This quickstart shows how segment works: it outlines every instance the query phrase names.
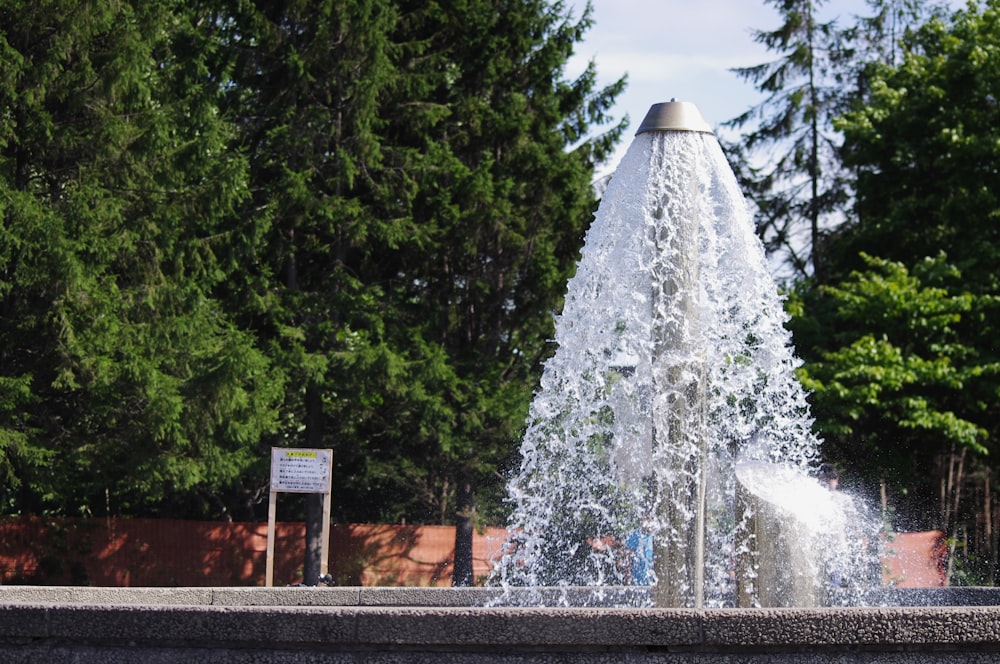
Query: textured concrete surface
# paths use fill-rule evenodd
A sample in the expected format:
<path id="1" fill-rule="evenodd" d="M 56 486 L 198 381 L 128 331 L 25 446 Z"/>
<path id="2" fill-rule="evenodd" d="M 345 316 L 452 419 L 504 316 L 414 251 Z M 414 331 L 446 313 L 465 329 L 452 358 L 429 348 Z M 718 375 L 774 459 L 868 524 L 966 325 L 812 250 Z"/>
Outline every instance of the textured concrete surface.
<path id="1" fill-rule="evenodd" d="M 392 587 L 336 587 L 326 588 L 290 587 L 228 587 L 150 588 L 31 586 L 0 586 L 0 603 L 13 602 L 121 604 L 170 604 L 228 606 L 448 606 L 462 607 L 498 605 L 559 607 L 564 606 L 638 607 L 650 604 L 650 588 L 636 587 L 582 588 L 578 587 L 544 588 L 513 588 L 506 592 L 496 588 Z M 865 599 L 867 606 L 1000 606 L 1000 588 L 949 587 L 941 588 L 879 589 L 871 591 Z"/>
<path id="2" fill-rule="evenodd" d="M 761 662 L 875 662 L 923 664 L 929 662 L 992 662 L 1000 660 L 1000 606 L 779 609 L 732 609 L 520 608 L 469 605 L 495 599 L 496 592 L 482 589 L 256 588 L 45 588 L 0 586 L 0 662 L 140 662 L 151 664 L 162 662 L 462 662 L 477 663 L 554 662 L 703 663 L 726 664 Z"/>
<path id="3" fill-rule="evenodd" d="M 393 587 L 348 587 L 316 588 L 298 587 L 150 588 L 0 586 L 0 602 L 56 602 L 110 604 L 172 604 L 234 606 L 483 606 L 494 604 L 542 606 L 607 606 L 632 607 L 648 603 L 650 596 L 649 588 L 624 587 L 612 588 L 515 588 L 506 592 L 497 588 Z"/>

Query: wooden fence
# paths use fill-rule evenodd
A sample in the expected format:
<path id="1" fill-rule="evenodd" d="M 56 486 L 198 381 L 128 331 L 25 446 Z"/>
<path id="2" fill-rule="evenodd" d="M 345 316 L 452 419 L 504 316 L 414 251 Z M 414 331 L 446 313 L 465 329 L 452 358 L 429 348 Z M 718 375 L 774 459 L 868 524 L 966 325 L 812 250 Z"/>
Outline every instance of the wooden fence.
<path id="1" fill-rule="evenodd" d="M 226 586 L 259 586 L 264 585 L 267 537 L 266 523 L 201 522 L 163 519 L 54 519 L 0 517 L 0 584 L 86 585 L 119 587 Z M 454 527 L 445 526 L 417 526 L 350 524 L 332 526 L 329 568 L 336 585 L 391 586 L 451 586 L 454 552 Z M 900 587 L 946 586 L 944 540 L 940 532 L 896 534 L 883 561 L 884 582 Z M 302 582 L 304 523 L 277 523 L 275 546 L 275 586 Z M 474 578 L 480 583 L 488 576 L 492 561 L 498 557 L 507 535 L 506 529 L 489 528 L 473 537 Z"/>
<path id="2" fill-rule="evenodd" d="M 142 586 L 251 586 L 264 584 L 267 536 L 266 523 L 199 522 L 163 519 L 46 519 L 30 517 L 0 519 L 0 583 L 137 587 Z M 331 527 L 330 572 L 338 585 L 450 586 L 454 553 L 454 527 L 350 524 Z M 304 523 L 277 523 L 275 543 L 275 586 L 302 582 Z M 507 533 L 504 529 L 489 528 L 473 537 L 474 576 L 480 580 L 488 574 L 492 559 L 498 555 Z"/>

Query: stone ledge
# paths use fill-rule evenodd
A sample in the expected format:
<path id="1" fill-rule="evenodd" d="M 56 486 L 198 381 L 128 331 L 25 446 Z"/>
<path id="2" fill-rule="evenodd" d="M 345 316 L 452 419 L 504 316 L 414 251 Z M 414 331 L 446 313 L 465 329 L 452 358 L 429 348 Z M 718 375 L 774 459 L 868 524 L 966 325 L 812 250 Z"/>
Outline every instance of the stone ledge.
<path id="1" fill-rule="evenodd" d="M 27 638 L 91 643 L 129 641 L 181 644 L 312 644 L 337 647 L 356 646 L 516 647 L 575 650 L 582 647 L 694 648 L 724 652 L 747 648 L 912 648 L 1000 650 L 1000 607 L 769 609 L 617 609 L 581 608 L 310 606 L 111 605 L 9 603 L 0 605 L 0 644 Z"/>
<path id="2" fill-rule="evenodd" d="M 0 586 L 0 602 L 145 605 L 244 606 L 361 606 L 462 607 L 494 605 L 631 607 L 649 604 L 650 588 L 621 587 L 599 588 L 572 587 L 550 588 L 513 588 L 506 591 L 498 588 L 400 587 L 298 587 L 148 588 L 33 586 Z"/>
<path id="3" fill-rule="evenodd" d="M 0 586 L 0 602 L 141 605 L 245 606 L 369 606 L 434 607 L 521 606 L 561 607 L 641 607 L 651 605 L 651 589 L 643 587 L 561 587 L 501 589 L 497 588 L 401 587 L 193 587 L 175 588 L 151 587 L 26 586 Z M 938 588 L 875 589 L 865 594 L 864 604 L 871 607 L 887 607 L 1000 606 L 1000 587 L 948 587 Z"/>

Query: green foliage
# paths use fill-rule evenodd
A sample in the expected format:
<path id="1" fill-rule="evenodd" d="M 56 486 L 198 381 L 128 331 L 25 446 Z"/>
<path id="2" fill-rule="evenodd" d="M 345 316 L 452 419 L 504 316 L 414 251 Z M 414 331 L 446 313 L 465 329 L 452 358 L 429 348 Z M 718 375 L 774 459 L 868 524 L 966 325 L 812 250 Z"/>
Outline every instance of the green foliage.
<path id="1" fill-rule="evenodd" d="M 590 185 L 595 165 L 607 156 L 624 127 L 606 116 L 624 81 L 599 90 L 592 65 L 576 80 L 564 80 L 563 69 L 591 19 L 571 20 L 562 3 L 435 2 L 374 0 L 118 3 L 0 0 L 0 475 L 4 480 L 4 509 L 17 512 L 207 515 L 260 519 L 271 445 L 332 447 L 335 451 L 336 519 L 449 521 L 459 481 L 483 485 L 482 504 L 495 515 L 502 483 L 497 468 L 514 452 L 557 307 L 596 202 Z"/>
<path id="2" fill-rule="evenodd" d="M 226 298 L 244 328 L 253 334 L 289 387 L 283 394 L 279 427 L 260 442 L 264 445 L 334 448 L 335 482 L 342 494 L 335 502 L 340 520 L 348 513 L 346 506 L 372 508 L 370 520 L 381 519 L 370 492 L 351 486 L 350 477 L 364 475 L 363 486 L 373 484 L 365 465 L 371 458 L 360 441 L 396 439 L 414 422 L 410 388 L 423 389 L 411 372 L 417 352 L 397 345 L 389 337 L 386 316 L 393 277 L 379 271 L 403 242 L 418 241 L 422 231 L 412 225 L 406 213 L 407 197 L 392 181 L 400 164 L 386 164 L 387 150 L 382 141 L 381 103 L 396 79 L 391 56 L 397 51 L 388 34 L 398 19 L 392 3 L 365 0 L 328 2 L 261 2 L 240 4 L 227 25 L 227 44 L 234 56 L 233 82 L 224 95 L 225 113 L 239 119 L 238 151 L 249 156 L 250 197 L 244 201 L 238 216 L 260 224 L 259 245 L 240 261 L 242 272 L 226 286 Z M 263 464 L 242 479 L 244 492 L 253 496 L 267 483 L 267 466 Z"/>
<path id="3" fill-rule="evenodd" d="M 210 36 L 180 4 L 133 5 L 52 1 L 25 6 L 3 2 L 3 118 L 0 160 L 2 342 L 5 412 L 17 414 L 2 423 L 7 507 L 15 511 L 69 513 L 148 510 L 174 491 L 212 490 L 233 480 L 251 463 L 253 442 L 273 424 L 273 405 L 281 385 L 251 337 L 237 329 L 212 293 L 231 268 L 219 256 L 240 243 L 222 225 L 246 193 L 245 160 L 227 150 L 233 129 L 217 115 L 218 81 L 208 70 Z"/>
<path id="4" fill-rule="evenodd" d="M 889 502 L 905 496 L 894 512 L 904 527 L 940 528 L 963 541 L 955 568 L 995 580 L 995 544 L 982 524 L 993 508 L 992 460 L 1000 440 L 997 426 L 1000 362 L 995 343 L 998 321 L 997 236 L 997 98 L 1000 4 L 975 2 L 948 17 L 936 12 L 920 27 L 907 32 L 888 58 L 885 51 L 857 69 L 862 92 L 852 109 L 835 123 L 845 137 L 841 157 L 856 176 L 856 206 L 846 223 L 826 240 L 826 270 L 821 278 L 798 284 L 790 301 L 796 345 L 805 360 L 800 377 L 814 392 L 814 414 L 826 440 L 826 455 L 848 467 L 869 487 L 881 482 Z"/>
<path id="5" fill-rule="evenodd" d="M 467 2 L 460 13 L 432 5 L 408 14 L 407 32 L 420 38 L 407 44 L 401 69 L 412 72 L 427 57 L 436 60 L 436 72 L 411 83 L 429 103 L 395 102 L 388 133 L 409 167 L 413 222 L 423 233 L 420 243 L 401 248 L 392 269 L 419 277 L 398 283 L 393 324 L 429 348 L 437 348 L 454 381 L 441 407 L 439 424 L 429 429 L 428 447 L 442 451 L 440 463 L 452 482 L 472 479 L 484 495 L 480 507 L 496 504 L 502 487 L 496 469 L 513 453 L 552 330 L 551 312 L 557 309 L 596 203 L 590 186 L 594 168 L 624 127 L 620 123 L 596 138 L 581 140 L 593 124 L 602 124 L 621 83 L 596 91 L 592 67 L 575 81 L 561 81 L 560 73 L 590 20 L 570 21 L 559 4 L 528 2 L 497 12 L 492 2 Z"/>
<path id="6" fill-rule="evenodd" d="M 984 363 L 975 350 L 961 343 L 963 321 L 981 304 L 969 292 L 952 294 L 942 285 L 959 281 L 959 275 L 940 258 L 921 262 L 912 273 L 901 264 L 865 256 L 867 271 L 854 272 L 838 286 L 824 286 L 806 296 L 824 300 L 818 307 L 805 307 L 819 313 L 811 318 L 799 316 L 795 322 L 799 347 L 812 357 L 799 374 L 804 384 L 814 395 L 814 413 L 827 444 L 826 454 L 851 461 L 862 472 L 880 473 L 891 467 L 897 479 L 912 482 L 931 456 L 942 447 L 963 446 L 977 453 L 986 453 L 990 421 L 984 405 L 968 398 L 998 368 Z M 829 336 L 810 339 L 809 325 Z"/>
<path id="7" fill-rule="evenodd" d="M 1000 7 L 993 1 L 956 13 L 951 21 L 935 18 L 905 38 L 903 60 L 895 68 L 875 61 L 868 70 L 872 98 L 868 105 L 850 113 L 838 124 L 845 136 L 845 159 L 858 173 L 858 222 L 842 246 L 841 264 L 853 266 L 858 249 L 905 262 L 944 251 L 962 272 L 969 288 L 975 292 L 996 292 L 998 283 L 995 269 L 998 243 L 996 216 L 998 207 L 996 163 L 1000 144 L 995 138 L 1000 114 L 996 100 L 1000 94 L 1000 47 L 996 46 L 1000 23 Z"/>

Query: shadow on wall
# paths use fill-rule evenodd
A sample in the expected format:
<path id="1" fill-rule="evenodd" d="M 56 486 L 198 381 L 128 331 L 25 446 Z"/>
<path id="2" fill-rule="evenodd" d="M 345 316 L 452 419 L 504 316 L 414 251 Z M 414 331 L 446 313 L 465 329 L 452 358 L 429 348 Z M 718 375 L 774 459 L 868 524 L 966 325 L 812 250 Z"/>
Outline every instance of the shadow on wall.
<path id="1" fill-rule="evenodd" d="M 137 587 L 259 586 L 264 585 L 267 541 L 266 523 L 199 522 L 163 519 L 52 519 L 15 517 L 0 519 L 0 582 L 6 584 L 79 585 Z M 331 528 L 329 571 L 338 585 L 451 586 L 454 552 L 454 528 L 445 526 L 415 526 L 343 524 Z M 277 523 L 275 541 L 275 585 L 301 584 L 305 529 L 302 523 Z M 506 537 L 506 530 L 491 528 L 473 536 L 474 576 L 479 581 L 485 578 Z"/>

